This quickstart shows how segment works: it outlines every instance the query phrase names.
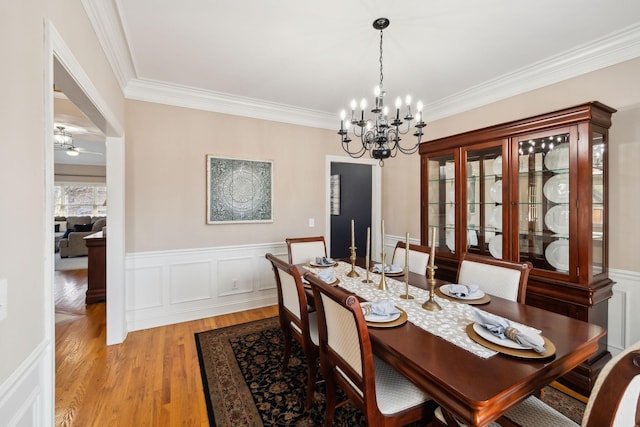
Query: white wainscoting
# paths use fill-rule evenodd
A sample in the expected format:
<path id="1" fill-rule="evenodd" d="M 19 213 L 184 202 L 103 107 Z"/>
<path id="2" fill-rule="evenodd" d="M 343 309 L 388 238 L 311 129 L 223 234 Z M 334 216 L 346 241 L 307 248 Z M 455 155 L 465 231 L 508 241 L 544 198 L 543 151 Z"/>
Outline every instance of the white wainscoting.
<path id="1" fill-rule="evenodd" d="M 126 285 L 126 312 L 127 330 L 131 331 L 166 325 L 277 304 L 277 294 L 273 272 L 270 264 L 264 257 L 269 252 L 287 259 L 287 249 L 285 243 L 275 243 L 209 248 L 127 254 L 125 263 Z"/>
<path id="2" fill-rule="evenodd" d="M 613 287 L 613 297 L 609 300 L 608 317 L 608 349 L 614 355 L 618 354 L 623 349 L 640 340 L 640 272 L 636 272 L 620 270 L 609 270 L 609 276 L 615 283 Z"/>
<path id="3" fill-rule="evenodd" d="M 126 302 L 127 330 L 132 331 L 277 304 L 277 297 L 273 272 L 264 256 L 268 251 L 286 260 L 287 252 L 285 243 L 264 244 L 128 254 L 126 258 Z M 609 301 L 608 350 L 614 355 L 640 339 L 640 272 L 610 270 L 610 277 L 615 283 L 612 297 Z M 390 261 L 397 241 L 405 239 L 401 236 L 385 235 L 384 243 L 386 257 Z M 419 239 L 410 239 L 410 244 L 420 244 Z"/>
<path id="4" fill-rule="evenodd" d="M 51 372 L 52 368 L 51 361 L 47 359 L 47 354 L 51 351 L 49 341 L 43 341 L 7 380 L 0 385 L 0 426 L 12 427 L 17 426 L 46 426 L 52 424 L 52 412 L 53 395 L 48 391 L 51 384 L 47 378 L 53 378 Z"/>

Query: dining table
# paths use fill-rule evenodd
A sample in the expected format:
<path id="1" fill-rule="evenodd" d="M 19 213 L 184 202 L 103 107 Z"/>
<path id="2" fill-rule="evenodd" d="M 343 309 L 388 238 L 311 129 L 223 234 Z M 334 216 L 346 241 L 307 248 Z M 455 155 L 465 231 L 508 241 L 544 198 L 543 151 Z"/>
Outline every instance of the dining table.
<path id="1" fill-rule="evenodd" d="M 578 366 L 598 350 L 598 340 L 607 333 L 602 327 L 535 307 L 487 294 L 477 305 L 473 300 L 458 300 L 439 292 L 433 294 L 433 298 L 441 307 L 440 312 L 423 309 L 423 304 L 430 296 L 427 275 L 408 272 L 407 282 L 403 276 L 385 277 L 385 289 L 380 289 L 380 274 L 369 272 L 370 283 L 363 283 L 367 275 L 363 260 L 358 258 L 356 262 L 337 260 L 332 268 L 336 279 L 335 284 L 357 295 L 361 301 L 392 301 L 406 316 L 407 321 L 387 325 L 370 323 L 368 328 L 374 354 L 391 365 L 431 396 L 449 420 L 454 417 L 470 426 L 485 426 L 501 417 L 511 408 Z M 545 340 L 547 353 L 541 355 L 532 350 L 521 352 L 489 344 L 473 333 L 473 310 L 478 310 L 507 319 L 513 324 L 538 331 Z M 322 267 L 308 265 L 297 265 L 305 274 L 318 274 Z M 436 289 L 448 283 L 436 279 Z M 359 277 L 347 276 L 353 269 Z"/>

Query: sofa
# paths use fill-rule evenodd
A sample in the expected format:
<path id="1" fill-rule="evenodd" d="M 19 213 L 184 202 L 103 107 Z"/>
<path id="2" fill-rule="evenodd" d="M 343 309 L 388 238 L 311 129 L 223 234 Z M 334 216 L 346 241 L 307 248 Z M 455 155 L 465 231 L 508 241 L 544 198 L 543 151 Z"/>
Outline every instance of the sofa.
<path id="1" fill-rule="evenodd" d="M 62 258 L 78 256 L 88 256 L 88 249 L 84 237 L 103 230 L 106 225 L 106 217 L 75 216 L 77 217 L 66 217 L 66 230 L 63 236 L 61 236 L 58 242 L 58 249 Z"/>

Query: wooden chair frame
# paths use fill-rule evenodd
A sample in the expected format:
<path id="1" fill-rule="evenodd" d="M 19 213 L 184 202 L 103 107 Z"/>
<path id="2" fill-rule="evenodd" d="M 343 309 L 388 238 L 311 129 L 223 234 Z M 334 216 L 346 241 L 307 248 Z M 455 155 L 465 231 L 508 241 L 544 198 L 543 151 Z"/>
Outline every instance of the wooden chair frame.
<path id="1" fill-rule="evenodd" d="M 321 256 L 327 256 L 327 250 L 325 241 L 324 236 L 314 236 L 312 237 L 288 238 L 285 239 L 287 245 L 288 253 L 288 258 L 289 264 L 294 264 L 293 255 L 292 245 L 300 243 L 322 242 L 324 248 L 324 252 Z M 322 254 L 317 254 L 320 256 Z"/>
<path id="2" fill-rule="evenodd" d="M 412 244 L 409 244 L 409 251 L 414 251 L 423 253 L 427 254 L 427 262 L 428 264 L 428 259 L 430 255 L 430 249 L 428 246 Z M 406 242 L 402 241 L 398 241 L 394 250 L 392 258 L 392 264 L 395 260 L 395 255 L 398 249 L 402 249 L 407 250 L 406 246 Z M 426 265 L 424 271 L 415 271 L 410 269 L 412 272 L 420 274 L 427 274 Z M 411 257 L 409 261 L 411 267 Z M 401 263 L 404 264 L 404 258 Z"/>
<path id="3" fill-rule="evenodd" d="M 317 370 L 316 366 L 319 355 L 319 348 L 313 341 L 310 334 L 310 317 L 305 290 L 300 273 L 296 267 L 267 252 L 265 258 L 271 262 L 276 280 L 277 288 L 280 325 L 284 335 L 284 343 L 283 372 L 287 371 L 292 347 L 292 338 L 296 339 L 300 344 L 307 360 L 307 391 L 305 408 L 310 408 L 313 401 Z M 286 306 L 280 272 L 292 276 L 296 286 L 296 293 L 299 315 Z"/>
<path id="4" fill-rule="evenodd" d="M 462 257 L 459 263 L 457 277 L 457 281 L 460 282 L 460 273 L 464 262 L 466 261 L 490 265 L 502 268 L 515 270 L 520 272 L 520 278 L 518 288 L 517 299 L 515 300 L 519 303 L 524 304 L 526 299 L 526 291 L 529 274 L 533 267 L 530 262 L 522 262 L 518 263 L 494 258 L 492 257 L 469 253 L 467 252 Z"/>
<path id="5" fill-rule="evenodd" d="M 368 425 L 375 426 L 401 426 L 416 421 L 428 419 L 432 409 L 428 403 L 399 412 L 390 417 L 385 415 L 380 412 L 376 397 L 376 380 L 374 366 L 374 359 L 367 325 L 358 298 L 354 295 L 340 288 L 330 286 L 308 272 L 304 277 L 311 283 L 318 316 L 318 328 L 320 344 L 320 355 L 321 367 L 325 378 L 327 407 L 325 425 L 331 427 L 336 408 L 346 402 L 337 403 L 337 385 L 346 393 L 347 399 L 351 401 L 364 413 Z M 323 295 L 351 312 L 359 338 L 361 367 L 362 375 L 355 371 L 345 359 L 328 344 L 327 320 L 325 314 Z M 342 375 L 338 373 L 337 368 L 341 371 Z"/>

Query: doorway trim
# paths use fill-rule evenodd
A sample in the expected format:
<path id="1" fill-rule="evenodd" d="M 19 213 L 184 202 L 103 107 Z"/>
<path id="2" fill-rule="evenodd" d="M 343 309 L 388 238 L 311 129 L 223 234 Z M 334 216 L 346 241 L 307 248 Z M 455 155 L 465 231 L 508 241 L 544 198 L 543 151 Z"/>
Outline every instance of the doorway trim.
<path id="1" fill-rule="evenodd" d="M 325 162 L 325 236 L 327 247 L 331 247 L 330 237 L 331 238 L 330 198 L 331 178 L 331 163 L 344 163 L 372 165 L 372 183 L 371 222 L 372 226 L 371 239 L 371 253 L 382 253 L 383 248 L 384 236 L 380 236 L 380 233 L 375 232 L 376 228 L 375 224 L 381 224 L 381 205 L 382 169 L 379 165 L 379 161 L 375 159 L 352 158 L 347 156 L 339 156 L 327 155 Z M 376 249 L 380 247 L 380 252 Z"/>
<path id="2" fill-rule="evenodd" d="M 95 123 L 106 135 L 106 182 L 109 201 L 109 223 L 108 227 L 109 243 L 107 247 L 107 298 L 109 302 L 106 308 L 107 316 L 107 345 L 121 343 L 126 338 L 125 305 L 125 277 L 124 262 L 125 258 L 124 209 L 124 130 L 106 102 L 51 21 L 45 20 L 45 41 L 44 86 L 45 174 L 45 229 L 51 230 L 49 238 L 45 240 L 45 291 L 44 306 L 46 328 L 50 335 L 51 342 L 55 343 L 55 334 L 53 284 L 53 252 L 51 248 L 53 224 L 53 192 L 54 182 L 53 145 L 54 111 L 53 104 L 54 70 L 56 61 L 64 69 L 74 86 L 91 105 L 95 113 L 99 113 L 102 123 Z M 55 349 L 52 345 L 52 369 L 54 369 Z"/>

